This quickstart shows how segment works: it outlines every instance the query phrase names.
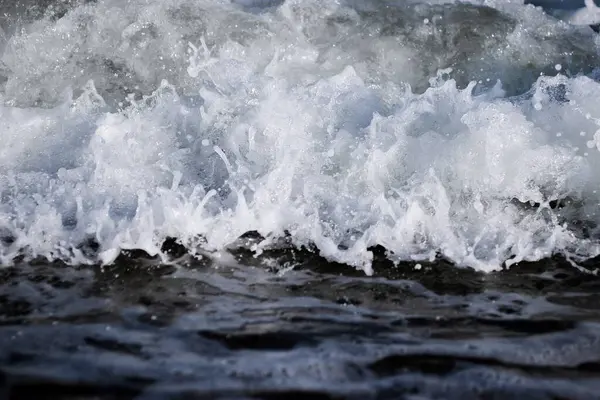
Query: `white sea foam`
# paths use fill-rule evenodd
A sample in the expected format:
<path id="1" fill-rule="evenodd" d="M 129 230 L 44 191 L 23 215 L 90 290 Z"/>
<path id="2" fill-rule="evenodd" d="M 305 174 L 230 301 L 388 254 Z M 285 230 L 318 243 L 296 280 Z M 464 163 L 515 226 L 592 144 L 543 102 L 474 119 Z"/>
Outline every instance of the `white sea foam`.
<path id="1" fill-rule="evenodd" d="M 75 7 L 60 18 L 50 15 L 27 26 L 7 40 L 0 62 L 1 101 L 0 112 L 0 203 L 1 262 L 8 265 L 16 256 L 57 258 L 70 262 L 112 262 L 122 249 L 141 249 L 157 255 L 165 238 L 176 237 L 192 251 L 224 250 L 245 232 L 256 231 L 267 238 L 260 247 L 288 233 L 296 246 L 315 245 L 324 257 L 371 272 L 371 246 L 383 245 L 393 260 L 428 260 L 440 255 L 459 265 L 489 271 L 511 263 L 563 254 L 576 262 L 600 254 L 600 212 L 600 83 L 593 78 L 599 59 L 599 37 L 588 28 L 571 26 L 519 1 L 483 1 L 473 5 L 447 5 L 419 3 L 316 0 L 259 1 L 171 0 L 165 2 L 101 0 Z M 562 209 L 550 208 L 551 201 L 569 199 Z M 97 253 L 87 247 L 91 240 L 100 246 Z"/>

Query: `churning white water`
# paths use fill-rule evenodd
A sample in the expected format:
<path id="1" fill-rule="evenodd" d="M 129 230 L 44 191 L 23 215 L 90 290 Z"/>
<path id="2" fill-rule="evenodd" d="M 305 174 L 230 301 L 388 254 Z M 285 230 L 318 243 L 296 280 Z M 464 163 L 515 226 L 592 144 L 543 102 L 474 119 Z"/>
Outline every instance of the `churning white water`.
<path id="1" fill-rule="evenodd" d="M 72 262 L 112 262 L 122 249 L 141 249 L 157 255 L 165 238 L 174 237 L 195 253 L 224 250 L 247 231 L 257 231 L 266 239 L 252 250 L 274 245 L 286 234 L 295 246 L 315 246 L 325 258 L 371 271 L 371 246 L 383 245 L 392 260 L 427 260 L 442 256 L 460 265 L 488 271 L 523 260 L 536 260 L 560 253 L 575 262 L 600 254 L 600 73 L 600 37 L 588 27 L 567 24 L 522 1 L 490 0 L 454 4 L 444 1 L 260 0 L 100 0 L 47 9 L 42 17 L 4 28 L 0 38 L 0 258 L 7 265 L 16 257 L 44 257 Z"/>

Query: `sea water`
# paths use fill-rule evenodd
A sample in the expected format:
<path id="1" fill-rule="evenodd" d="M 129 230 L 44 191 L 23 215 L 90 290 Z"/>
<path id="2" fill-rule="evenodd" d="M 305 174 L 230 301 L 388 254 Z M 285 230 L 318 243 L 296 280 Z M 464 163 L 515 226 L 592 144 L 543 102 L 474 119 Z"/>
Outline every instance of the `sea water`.
<path id="1" fill-rule="evenodd" d="M 600 277 L 594 274 L 600 252 L 600 106 L 600 58 L 595 9 L 588 0 L 474 0 L 470 1 L 348 0 L 6 0 L 0 4 L 0 398 L 247 399 L 299 398 L 342 399 L 600 399 Z"/>

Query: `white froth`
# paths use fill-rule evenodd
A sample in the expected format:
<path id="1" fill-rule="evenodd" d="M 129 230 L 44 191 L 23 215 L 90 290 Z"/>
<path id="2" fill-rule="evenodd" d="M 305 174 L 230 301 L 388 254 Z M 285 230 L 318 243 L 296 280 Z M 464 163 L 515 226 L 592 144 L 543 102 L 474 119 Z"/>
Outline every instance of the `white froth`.
<path id="1" fill-rule="evenodd" d="M 488 271 L 523 260 L 536 260 L 559 253 L 576 261 L 600 254 L 597 233 L 600 174 L 600 83 L 584 75 L 531 78 L 531 64 L 563 72 L 569 69 L 567 61 L 553 57 L 569 37 L 581 38 L 582 33 L 521 4 L 487 2 L 507 14 L 497 24 L 506 46 L 486 48 L 486 41 L 460 49 L 484 61 L 449 61 L 453 56 L 440 56 L 438 77 L 431 79 L 428 49 L 403 44 L 399 36 L 370 33 L 359 8 L 332 1 L 238 2 L 172 0 L 165 2 L 99 0 L 96 4 L 81 5 L 62 18 L 41 20 L 10 39 L 1 60 L 8 71 L 0 108 L 0 204 L 1 262 L 6 264 L 19 254 L 76 262 L 113 261 L 122 249 L 141 249 L 159 255 L 163 239 L 175 236 L 192 251 L 223 250 L 245 232 L 257 231 L 270 241 L 289 232 L 295 245 L 315 245 L 324 257 L 371 272 L 371 246 L 384 245 L 392 260 L 429 260 L 441 255 L 459 265 Z M 419 46 L 434 36 L 442 18 L 417 14 L 414 21 Z M 490 74 L 481 78 L 496 86 L 460 88 L 452 76 L 470 70 Z M 500 81 L 503 76 L 516 88 L 527 78 L 534 82 L 528 96 L 508 97 Z M 550 201 L 570 198 L 575 205 L 552 210 Z M 80 245 L 90 238 L 99 244 L 99 257 Z M 592 226 L 583 236 L 578 227 L 582 221 Z M 537 36 L 545 28 L 543 43 Z M 590 44 L 597 39 L 586 33 Z"/>

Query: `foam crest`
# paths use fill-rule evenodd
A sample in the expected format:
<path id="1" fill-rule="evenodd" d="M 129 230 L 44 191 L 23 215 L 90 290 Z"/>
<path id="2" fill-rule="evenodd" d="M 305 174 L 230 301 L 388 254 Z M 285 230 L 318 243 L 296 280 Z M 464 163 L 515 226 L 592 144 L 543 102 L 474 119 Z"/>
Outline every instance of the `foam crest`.
<path id="1" fill-rule="evenodd" d="M 122 249 L 139 249 L 158 256 L 164 239 L 174 236 L 192 252 L 204 253 L 225 250 L 246 232 L 255 231 L 266 238 L 252 249 L 258 252 L 287 235 L 293 245 L 316 248 L 324 257 L 371 272 L 372 246 L 383 245 L 393 261 L 446 258 L 459 265 L 485 270 L 561 254 L 577 262 L 600 254 L 597 210 L 600 162 L 600 115 L 594 101 L 600 96 L 600 83 L 584 74 L 598 65 L 595 34 L 554 21 L 537 9 L 520 4 L 452 5 L 413 3 L 376 8 L 373 4 L 329 1 L 241 2 L 172 0 L 155 4 L 106 0 L 76 6 L 60 18 L 45 17 L 10 39 L 2 56 L 6 76 L 0 109 L 0 206 L 1 262 L 7 265 L 15 256 L 42 257 L 79 263 L 112 262 Z M 542 44 L 546 47 L 537 54 L 529 49 Z"/>

